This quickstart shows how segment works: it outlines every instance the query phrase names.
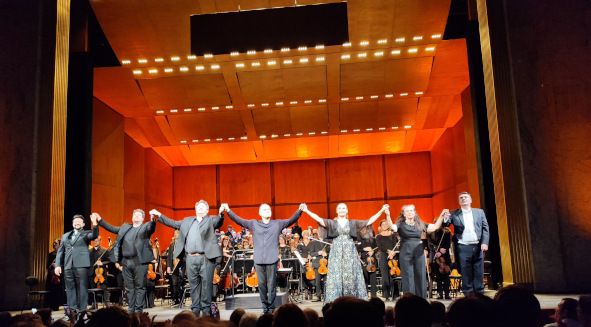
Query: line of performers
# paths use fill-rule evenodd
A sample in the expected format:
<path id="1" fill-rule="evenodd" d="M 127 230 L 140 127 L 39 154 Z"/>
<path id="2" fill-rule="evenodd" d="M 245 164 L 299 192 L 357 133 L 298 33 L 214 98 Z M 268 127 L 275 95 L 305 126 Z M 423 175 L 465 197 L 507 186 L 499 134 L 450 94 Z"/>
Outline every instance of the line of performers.
<path id="1" fill-rule="evenodd" d="M 192 302 L 191 309 L 196 315 L 211 315 L 214 281 L 222 289 L 237 286 L 238 282 L 227 268 L 235 264 L 236 252 L 247 253 L 235 249 L 253 247 L 253 270 L 244 280 L 250 286 L 257 286 L 264 314 L 275 309 L 277 277 L 283 262 L 294 255 L 306 266 L 303 278 L 316 288 L 315 300 L 330 302 L 341 296 L 353 296 L 364 299 L 368 297 L 366 284 L 370 284 L 370 294 L 376 297 L 376 270 L 381 272 L 383 296 L 393 300 L 399 293 L 394 278 L 400 276 L 402 293 L 409 292 L 427 298 L 429 269 L 437 280 L 440 297 L 449 297 L 450 253 L 452 240 L 455 245 L 457 266 L 461 275 L 462 293 L 483 292 L 483 255 L 488 250 L 489 234 L 488 224 L 483 210 L 471 207 L 472 199 L 468 192 L 458 194 L 459 209 L 452 211 L 445 208 L 433 223 L 427 224 L 420 218 L 412 204 L 403 206 L 399 216 L 393 221 L 387 204 L 367 220 L 349 220 L 347 204 L 337 204 L 335 219 L 321 218 L 302 203 L 290 219 L 272 219 L 271 206 L 262 203 L 259 209 L 260 219 L 245 219 L 235 214 L 226 203 L 221 204 L 218 215 L 209 215 L 209 204 L 201 199 L 195 205 L 196 215 L 176 221 L 153 209 L 149 211 L 149 222 L 143 210 L 134 209 L 131 222 L 118 226 L 109 225 L 98 213 L 91 214 L 92 229 L 84 230 L 84 217 L 76 214 L 72 222 L 73 230 L 62 236 L 51 264 L 49 282 L 63 277 L 69 310 L 84 311 L 88 306 L 87 290 L 89 283 L 106 283 L 100 278 L 103 272 L 91 264 L 110 262 L 113 268 L 107 270 L 107 276 L 121 276 L 126 292 L 129 312 L 142 312 L 146 305 L 148 281 L 163 275 L 162 265 L 153 265 L 161 251 L 149 241 L 158 222 L 176 230 L 166 257 L 166 271 L 170 278 L 174 298 L 178 300 L 183 283 L 182 273 L 186 273 Z M 220 237 L 219 230 L 226 216 L 250 233 L 237 247 L 236 231 L 230 230 Z M 99 252 L 99 241 L 89 246 L 97 238 L 99 226 L 116 235 L 116 240 L 107 251 Z M 295 224 L 304 212 L 319 224 L 318 230 L 299 231 L 296 225 L 289 234 L 285 232 L 287 227 Z M 377 237 L 373 235 L 373 225 L 382 215 Z M 449 225 L 453 225 L 454 232 L 451 236 Z M 220 277 L 229 277 L 220 282 Z"/>

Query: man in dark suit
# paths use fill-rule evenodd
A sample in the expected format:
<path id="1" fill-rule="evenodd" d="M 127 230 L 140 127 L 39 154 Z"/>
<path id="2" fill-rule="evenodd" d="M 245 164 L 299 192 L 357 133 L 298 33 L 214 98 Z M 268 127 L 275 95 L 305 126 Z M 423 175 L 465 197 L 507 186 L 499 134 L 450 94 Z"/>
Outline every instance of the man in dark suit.
<path id="1" fill-rule="evenodd" d="M 128 312 L 132 313 L 137 312 L 142 312 L 145 305 L 145 299 L 147 278 L 148 264 L 154 260 L 154 257 L 150 243 L 150 237 L 155 231 L 155 222 L 151 219 L 148 223 L 144 223 L 145 215 L 143 209 L 134 209 L 132 216 L 132 224 L 125 223 L 118 227 L 112 226 L 102 219 L 98 213 L 92 213 L 95 215 L 99 225 L 108 231 L 117 235 L 117 239 L 113 249 L 115 262 L 120 264 L 123 268 L 123 272 L 124 284 L 127 291 L 128 307 Z"/>
<path id="2" fill-rule="evenodd" d="M 461 208 L 444 217 L 444 225 L 448 226 L 453 223 L 454 229 L 454 242 L 457 246 L 457 257 L 456 259 L 459 263 L 462 276 L 462 290 L 464 294 L 484 292 L 483 278 L 484 266 L 484 252 L 488 250 L 489 238 L 489 226 L 484 211 L 481 209 L 471 207 L 472 201 L 471 195 L 467 192 L 461 192 L 458 197 L 459 203 Z"/>
<path id="3" fill-rule="evenodd" d="M 54 272 L 58 277 L 64 272 L 67 299 L 67 303 L 70 309 L 76 312 L 86 311 L 88 303 L 88 268 L 91 266 L 88 247 L 91 241 L 98 237 L 98 228 L 96 218 L 91 215 L 91 219 L 93 227 L 92 230 L 83 230 L 84 225 L 84 217 L 81 215 L 74 215 L 72 223 L 74 229 L 64 234 L 61 239 L 61 244 L 57 252 Z"/>
<path id="4" fill-rule="evenodd" d="M 191 296 L 192 302 L 191 309 L 196 316 L 204 315 L 211 316 L 211 305 L 214 270 L 217 258 L 221 257 L 222 252 L 214 230 L 223 225 L 223 210 L 221 206 L 218 216 L 212 216 L 208 215 L 209 209 L 208 203 L 204 200 L 199 200 L 195 205 L 196 216 L 187 217 L 181 221 L 175 221 L 163 215 L 158 211 L 154 209 L 150 211 L 150 216 L 158 216 L 158 221 L 169 227 L 180 230 L 180 233 L 175 241 L 173 258 L 181 258 L 184 252 L 188 279 L 191 290 Z"/>

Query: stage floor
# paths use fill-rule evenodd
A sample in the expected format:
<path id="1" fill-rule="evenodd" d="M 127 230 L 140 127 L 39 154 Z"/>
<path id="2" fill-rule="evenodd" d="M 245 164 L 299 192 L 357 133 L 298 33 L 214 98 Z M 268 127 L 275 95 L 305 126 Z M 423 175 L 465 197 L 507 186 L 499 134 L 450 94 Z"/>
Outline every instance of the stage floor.
<path id="1" fill-rule="evenodd" d="M 183 310 L 190 310 L 190 299 L 186 301 L 186 303 L 183 309 L 178 308 L 178 306 L 173 306 L 169 305 L 167 299 L 163 303 L 159 298 L 156 302 L 156 307 L 144 310 L 152 317 L 155 317 L 155 321 L 160 322 L 170 320 L 178 313 Z M 554 294 L 536 294 L 536 296 L 540 302 L 542 309 L 553 309 L 557 306 L 561 299 L 567 297 L 578 298 L 580 295 Z M 294 302 L 301 308 L 311 308 L 318 312 L 320 316 L 322 314 L 321 310 L 324 303 L 321 302 L 314 302 L 305 300 L 300 302 Z M 224 302 L 217 302 L 220 312 L 221 320 L 228 320 L 233 310 L 226 310 Z M 52 315 L 54 319 L 59 319 L 63 317 L 63 312 L 54 312 Z M 247 312 L 251 313 L 262 314 L 262 309 L 246 309 Z M 452 300 L 436 300 L 443 302 L 447 308 L 453 301 L 453 298 Z M 487 296 L 494 297 L 496 291 L 486 291 Z M 395 301 L 388 301 L 385 306 L 395 306 Z M 16 312 L 12 314 L 17 314 L 21 312 Z"/>

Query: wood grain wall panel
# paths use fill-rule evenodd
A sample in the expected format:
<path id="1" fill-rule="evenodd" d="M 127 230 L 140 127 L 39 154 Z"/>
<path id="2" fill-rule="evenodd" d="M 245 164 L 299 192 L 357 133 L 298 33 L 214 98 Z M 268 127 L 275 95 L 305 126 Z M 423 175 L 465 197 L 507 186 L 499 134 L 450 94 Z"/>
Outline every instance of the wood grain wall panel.
<path id="1" fill-rule="evenodd" d="M 447 130 L 442 136 L 433 148 L 431 152 L 432 182 L 434 193 L 438 193 L 454 187 L 455 183 L 455 175 L 453 145 L 454 140 L 451 131 Z"/>
<path id="2" fill-rule="evenodd" d="M 92 167 L 92 183 L 123 188 L 124 150 L 124 146 L 123 117 L 105 105 L 98 101 L 93 101 L 93 129 L 92 144 L 93 154 L 92 158 L 93 162 Z"/>
<path id="3" fill-rule="evenodd" d="M 270 163 L 264 163 L 262 164 L 250 164 L 228 165 L 220 166 L 220 182 L 219 189 L 221 202 L 226 202 L 231 205 L 257 205 L 261 203 L 271 203 L 271 186 Z"/>
<path id="4" fill-rule="evenodd" d="M 421 153 L 415 153 L 396 155 L 389 155 L 385 156 L 386 181 L 388 197 L 395 197 L 432 194 L 431 161 L 430 152 L 423 152 Z"/>
<path id="5" fill-rule="evenodd" d="M 122 224 L 129 216 L 125 215 L 124 210 L 124 192 L 122 188 L 115 187 L 97 184 L 93 184 L 92 189 L 92 212 L 97 212 L 107 221 L 112 224 Z"/>
<path id="6" fill-rule="evenodd" d="M 172 168 L 157 154 L 151 149 L 147 149 L 145 157 L 145 195 L 146 202 L 159 205 L 165 207 L 172 208 Z"/>
<path id="7" fill-rule="evenodd" d="M 402 206 L 409 204 L 414 204 L 416 209 L 417 214 L 426 222 L 432 222 L 434 217 L 434 212 L 438 211 L 433 209 L 432 198 L 409 198 L 407 199 L 393 200 L 389 200 L 388 203 L 390 205 L 390 209 L 392 220 L 395 221 L 400 214 Z"/>
<path id="8" fill-rule="evenodd" d="M 373 156 L 369 157 L 329 159 L 328 169 L 329 177 L 329 198 L 331 202 L 361 199 L 368 199 L 383 198 L 384 194 L 384 190 L 382 160 L 382 156 Z"/>
<path id="9" fill-rule="evenodd" d="M 198 200 L 203 199 L 207 201 L 211 207 L 215 207 L 217 203 L 216 191 L 217 187 L 216 182 L 216 166 L 181 167 L 173 168 L 174 207 L 178 209 L 183 208 L 194 208 L 195 204 Z"/>
<path id="10" fill-rule="evenodd" d="M 143 208 L 145 204 L 145 149 L 130 137 L 125 134 L 124 141 L 124 185 L 123 183 L 124 192 L 125 212 L 128 212 L 128 207 L 138 207 Z M 133 202 L 132 204 L 128 204 L 129 201 Z"/>
<path id="11" fill-rule="evenodd" d="M 274 193 L 275 203 L 325 202 L 326 200 L 326 185 L 325 160 L 310 160 L 308 161 L 278 162 L 273 164 L 274 182 Z"/>

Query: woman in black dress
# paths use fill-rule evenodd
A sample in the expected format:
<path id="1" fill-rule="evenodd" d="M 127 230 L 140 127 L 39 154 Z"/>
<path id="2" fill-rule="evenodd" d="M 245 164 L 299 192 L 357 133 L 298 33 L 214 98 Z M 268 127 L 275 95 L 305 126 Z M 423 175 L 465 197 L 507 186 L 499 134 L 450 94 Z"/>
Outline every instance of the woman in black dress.
<path id="1" fill-rule="evenodd" d="M 404 293 L 409 292 L 421 297 L 427 298 L 427 289 L 426 266 L 423 239 L 426 239 L 426 234 L 431 233 L 440 228 L 445 216 L 450 214 L 448 210 L 443 210 L 436 222 L 433 224 L 425 224 L 417 214 L 413 204 L 404 205 L 396 223 L 392 223 L 389 211 L 386 211 L 386 217 L 392 230 L 398 233 L 401 241 L 399 258 L 402 281 L 402 290 Z"/>

